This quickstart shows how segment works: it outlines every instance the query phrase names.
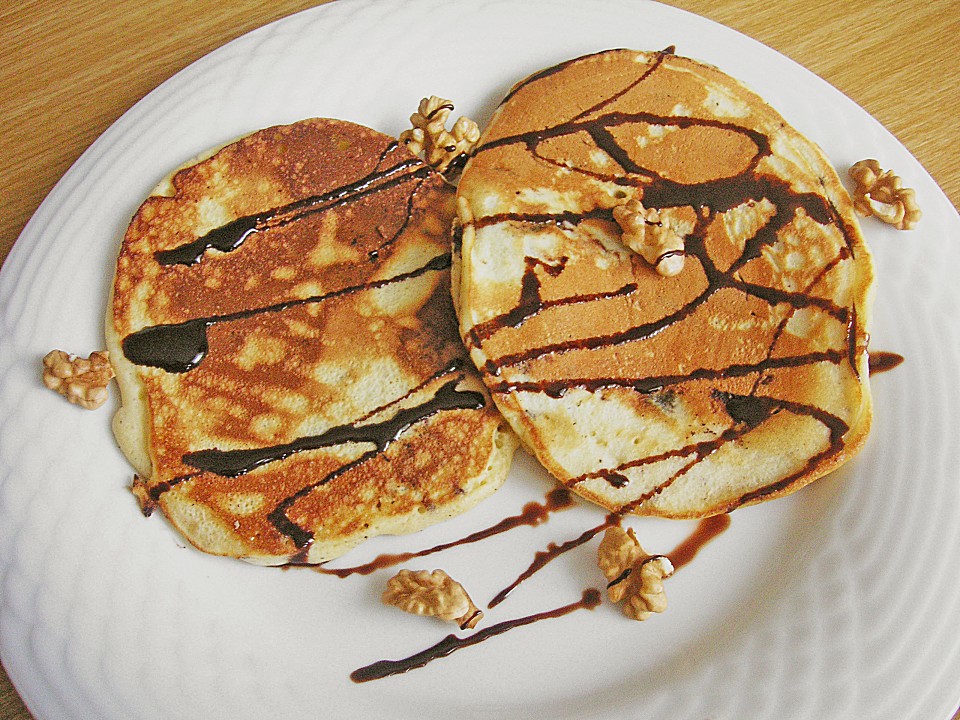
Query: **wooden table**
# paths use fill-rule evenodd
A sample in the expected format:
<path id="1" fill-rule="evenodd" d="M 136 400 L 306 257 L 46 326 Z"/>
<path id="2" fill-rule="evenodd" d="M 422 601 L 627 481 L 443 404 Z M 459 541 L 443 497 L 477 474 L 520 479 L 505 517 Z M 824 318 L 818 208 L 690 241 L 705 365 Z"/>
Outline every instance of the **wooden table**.
<path id="1" fill-rule="evenodd" d="M 0 153 L 0 182 L 5 200 L 0 205 L 0 262 L 5 258 L 28 219 L 58 179 L 89 144 L 143 95 L 184 67 L 225 42 L 280 17 L 322 3 L 317 0 L 230 0 L 192 0 L 17 0 L 0 9 Z M 739 30 L 784 53 L 844 91 L 894 133 L 934 177 L 956 207 L 960 207 L 960 124 L 953 113 L 960 98 L 960 67 L 953 56 L 960 33 L 960 5 L 954 0 L 870 0 L 842 4 L 832 0 L 795 0 L 789 4 L 757 0 L 665 0 L 668 4 L 697 13 Z M 0 669 L 0 720 L 25 720 L 30 717 L 4 673 Z"/>

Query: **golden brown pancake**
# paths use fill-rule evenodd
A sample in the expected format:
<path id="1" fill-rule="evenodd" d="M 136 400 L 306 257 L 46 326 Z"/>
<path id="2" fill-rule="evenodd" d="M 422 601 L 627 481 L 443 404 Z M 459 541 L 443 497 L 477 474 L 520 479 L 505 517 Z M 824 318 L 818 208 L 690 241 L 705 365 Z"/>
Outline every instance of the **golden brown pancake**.
<path id="1" fill-rule="evenodd" d="M 461 333 L 498 406 L 525 443 L 558 480 L 581 495 L 612 510 L 670 517 L 703 517 L 790 493 L 848 461 L 862 447 L 871 419 L 866 349 L 872 266 L 847 193 L 824 155 L 753 92 L 716 69 L 672 53 L 614 50 L 579 58 L 544 70 L 518 83 L 499 106 L 463 173 L 458 190 L 461 254 L 454 283 Z M 670 217 L 685 237 L 683 271 L 666 278 L 626 245 L 612 209 L 630 200 Z"/>
<path id="2" fill-rule="evenodd" d="M 467 358 L 458 334 L 449 288 L 449 231 L 453 213 L 453 192 L 440 176 L 391 138 L 353 123 L 315 119 L 259 131 L 178 172 L 141 205 L 125 234 L 117 265 L 106 335 L 124 399 L 114 423 L 117 440 L 140 474 L 135 489 L 148 506 L 158 506 L 189 541 L 204 551 L 264 564 L 324 562 L 377 533 L 408 533 L 463 511 L 493 492 L 504 480 L 515 443 Z"/>

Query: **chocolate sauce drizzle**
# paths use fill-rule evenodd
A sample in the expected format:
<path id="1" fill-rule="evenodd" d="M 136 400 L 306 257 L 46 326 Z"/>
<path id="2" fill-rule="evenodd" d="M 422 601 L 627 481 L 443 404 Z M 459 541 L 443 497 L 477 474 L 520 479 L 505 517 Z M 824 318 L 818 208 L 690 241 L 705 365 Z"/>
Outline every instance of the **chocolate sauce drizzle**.
<path id="1" fill-rule="evenodd" d="M 442 411 L 458 409 L 482 409 L 485 405 L 485 397 L 479 392 L 458 390 L 457 386 L 463 377 L 458 377 L 445 383 L 431 399 L 417 406 L 397 412 L 395 416 L 382 422 L 361 426 L 355 425 L 332 429 L 317 438 L 307 439 L 306 446 L 316 445 L 321 448 L 328 439 L 324 435 L 333 435 L 341 442 L 372 443 L 375 448 L 364 453 L 354 461 L 347 463 L 323 478 L 302 488 L 297 492 L 283 500 L 268 516 L 278 531 L 290 537 L 298 548 L 305 548 L 312 540 L 312 533 L 299 526 L 287 517 L 287 511 L 300 499 L 319 487 L 386 450 L 409 427 Z M 268 449 L 274 453 L 262 456 L 267 463 L 289 456 L 288 447 Z"/>
<path id="2" fill-rule="evenodd" d="M 609 51 L 599 51 L 593 53 L 568 60 L 544 69 L 533 74 L 515 85 L 499 104 L 502 106 L 523 88 L 535 82 L 560 72 L 575 63 L 581 62 L 582 60 L 604 54 Z M 665 55 L 673 55 L 676 49 L 674 45 L 670 45 L 660 52 L 652 67 L 644 74 L 643 79 L 662 62 Z M 596 107 L 588 109 L 585 113 L 595 111 Z M 640 83 L 633 83 L 630 88 Z M 618 96 L 624 94 L 619 92 Z"/>
<path id="3" fill-rule="evenodd" d="M 343 288 L 324 294 L 291 300 L 264 307 L 244 310 L 233 313 L 199 318 L 177 323 L 150 326 L 126 336 L 122 343 L 124 355 L 134 364 L 159 368 L 171 373 L 187 372 L 197 366 L 205 357 L 209 349 L 207 335 L 207 330 L 214 325 L 252 317 L 266 313 L 278 313 L 297 306 L 313 304 L 359 292 L 378 289 L 419 277 L 430 272 L 446 270 L 451 266 L 450 254 L 442 254 L 432 259 L 419 268 L 388 278 Z"/>
<path id="4" fill-rule="evenodd" d="M 871 376 L 889 371 L 894 369 L 904 362 L 905 357 L 897 353 L 884 351 L 871 351 L 869 354 L 869 373 Z"/>
<path id="5" fill-rule="evenodd" d="M 728 511 L 746 503 L 755 501 L 785 488 L 843 447 L 843 437 L 850 428 L 843 420 L 815 406 L 762 396 L 733 394 L 716 391 L 713 396 L 724 403 L 733 424 L 713 438 L 669 450 L 659 454 L 638 458 L 624 463 L 614 468 L 605 468 L 574 477 L 566 481 L 566 487 L 573 487 L 590 478 L 604 478 L 617 487 L 625 486 L 630 481 L 623 473 L 629 469 L 659 462 L 672 458 L 689 458 L 684 464 L 667 479 L 623 506 L 620 513 L 630 513 L 664 490 L 698 463 L 728 443 L 743 437 L 775 413 L 785 411 L 814 418 L 830 430 L 826 448 L 810 457 L 801 469 L 752 492 L 747 493 L 729 504 Z"/>
<path id="6" fill-rule="evenodd" d="M 756 363 L 734 364 L 718 368 L 699 368 L 688 373 L 635 378 L 595 377 L 568 378 L 552 381 L 532 381 L 492 382 L 488 385 L 493 393 L 522 392 L 538 392 L 554 398 L 562 397 L 565 392 L 574 387 L 592 391 L 616 387 L 631 388 L 638 392 L 647 394 L 658 392 L 671 385 L 697 380 L 707 380 L 740 377 L 777 369 L 803 366 L 820 362 L 839 363 L 847 357 L 846 351 L 825 350 L 794 356 L 770 357 Z"/>
<path id="7" fill-rule="evenodd" d="M 746 434 L 752 427 L 745 425 L 735 425 L 726 429 L 714 438 L 671 450 L 655 455 L 643 457 L 624 463 L 614 468 L 605 468 L 570 479 L 565 483 L 569 487 L 573 487 L 586 479 L 593 477 L 603 478 L 616 487 L 625 487 L 629 482 L 629 478 L 623 474 L 628 469 L 658 462 L 675 457 L 688 457 L 687 461 L 669 478 L 620 508 L 622 513 L 630 513 L 664 490 L 698 463 L 727 443 L 736 440 Z"/>
<path id="8" fill-rule="evenodd" d="M 344 578 L 354 575 L 368 575 L 378 570 L 394 566 L 412 559 L 427 556 L 459 546 L 475 543 L 521 526 L 535 527 L 545 522 L 553 512 L 564 510 L 574 505 L 572 495 L 566 488 L 560 487 L 549 492 L 544 503 L 531 502 L 524 505 L 520 514 L 507 517 L 492 526 L 468 535 L 462 538 L 418 551 L 393 554 L 381 554 L 368 563 L 354 567 L 330 568 L 320 565 L 313 568 L 318 572 Z"/>
<path id="9" fill-rule="evenodd" d="M 504 633 L 510 630 L 543 620 L 559 618 L 581 609 L 593 609 L 600 605 L 601 599 L 601 592 L 593 587 L 584 591 L 580 600 L 554 609 L 502 622 L 479 630 L 470 635 L 462 637 L 450 634 L 434 645 L 409 657 L 399 660 L 382 660 L 353 671 L 350 676 L 351 680 L 358 683 L 380 679 L 421 667 L 436 659 L 447 656 L 454 652 L 480 643 L 490 638 Z"/>
<path id="10" fill-rule="evenodd" d="M 271 228 L 281 227 L 313 214 L 328 210 L 393 187 L 412 179 L 427 177 L 432 171 L 415 158 L 409 158 L 385 170 L 376 169 L 359 180 L 320 194 L 304 198 L 285 205 L 252 215 L 240 217 L 208 232 L 195 240 L 174 248 L 154 252 L 155 259 L 162 266 L 180 265 L 189 266 L 199 263 L 207 251 L 213 249 L 226 253 L 238 249 L 250 235 Z M 394 140 L 381 155 L 380 162 L 391 152 L 399 146 Z"/>
<path id="11" fill-rule="evenodd" d="M 791 292 L 746 282 L 737 278 L 736 273 L 746 262 L 760 254 L 760 247 L 776 240 L 776 232 L 793 219 L 779 212 L 746 246 L 743 255 L 726 271 L 719 271 L 707 254 L 703 234 L 705 227 L 702 221 L 698 224 L 700 235 L 692 235 L 686 238 L 686 255 L 698 259 L 708 279 L 707 286 L 698 296 L 676 311 L 658 319 L 612 334 L 568 340 L 498 357 L 492 361 L 500 368 L 517 365 L 546 355 L 595 349 L 644 340 L 689 317 L 718 291 L 725 288 L 736 289 L 774 305 L 784 303 L 795 309 L 811 307 L 816 308 L 850 326 L 851 313 L 829 300 L 800 292 Z M 543 311 L 548 306 L 528 291 L 526 296 L 521 295 L 521 305 L 509 312 L 485 322 L 478 333 L 469 335 L 473 344 L 505 327 L 517 327 L 523 321 Z M 590 302 L 600 296 L 573 296 L 560 301 L 553 301 L 551 305 Z M 536 273 L 529 262 L 521 285 L 525 288 L 540 281 L 527 279 Z M 855 353 L 848 347 L 844 355 L 855 367 Z M 581 387 L 579 380 L 571 380 L 568 387 Z M 517 388 L 505 385 L 501 392 Z M 540 215 L 534 222 L 545 222 Z M 645 200 L 651 190 L 645 190 Z M 820 201 L 819 196 L 811 196 Z"/>
<path id="12" fill-rule="evenodd" d="M 355 420 L 314 435 L 273 446 L 228 450 L 210 448 L 184 454 L 182 462 L 193 471 L 157 483 L 147 490 L 151 503 L 179 484 L 200 480 L 207 474 L 233 479 L 300 453 L 346 444 L 360 444 L 360 455 L 330 473 L 306 484 L 280 501 L 266 517 L 279 533 L 288 537 L 299 550 L 291 561 L 305 560 L 314 536 L 287 515 L 296 502 L 316 489 L 382 453 L 410 427 L 446 410 L 482 409 L 487 401 L 482 393 L 457 388 L 463 377 L 464 358 L 458 358 L 451 366 L 442 369 L 399 398 Z M 332 190 L 233 221 L 179 247 L 155 253 L 154 258 L 162 266 L 178 265 L 191 266 L 200 262 L 209 249 L 227 253 L 238 249 L 252 233 L 281 227 L 314 214 L 336 208 L 407 183 L 415 184 L 407 194 L 405 215 L 399 228 L 368 254 L 371 263 L 406 230 L 414 214 L 414 201 L 423 183 L 434 171 L 406 154 L 390 167 L 382 168 L 400 144 L 391 141 L 381 153 L 375 167 L 362 178 Z M 158 368 L 171 373 L 186 373 L 203 361 L 209 351 L 208 329 L 216 325 L 282 311 L 360 292 L 375 290 L 450 268 L 451 257 L 448 251 L 427 261 L 418 268 L 386 278 L 348 286 L 319 295 L 288 300 L 264 306 L 183 321 L 146 327 L 123 338 L 124 355 L 135 364 Z M 428 399 L 412 407 L 400 407 L 402 403 L 449 374 L 457 375 L 439 386 Z M 371 417 L 381 417 L 391 411 L 389 419 L 371 421 Z"/>
<path id="13" fill-rule="evenodd" d="M 430 400 L 421 405 L 399 411 L 390 419 L 364 425 L 347 425 L 335 426 L 320 434 L 301 438 L 286 444 L 260 448 L 233 450 L 210 449 L 188 453 L 183 458 L 184 463 L 202 472 L 211 472 L 224 477 L 236 477 L 251 472 L 260 466 L 282 460 L 296 453 L 349 443 L 372 443 L 381 453 L 406 430 L 412 425 L 443 410 L 456 409 L 481 409 L 484 405 L 484 396 L 478 392 L 456 390 L 461 378 L 455 378 L 444 384 Z"/>
<path id="14" fill-rule="evenodd" d="M 859 322 L 856 313 L 812 292 L 828 272 L 855 255 L 855 233 L 831 203 L 819 194 L 794 191 L 786 181 L 759 171 L 759 162 L 773 154 L 770 139 L 763 133 L 727 120 L 607 110 L 613 101 L 649 78 L 662 65 L 666 52 L 658 54 L 641 76 L 607 99 L 553 126 L 489 140 L 474 151 L 475 156 L 499 147 L 520 146 L 541 162 L 558 164 L 538 151 L 544 141 L 577 135 L 586 137 L 620 167 L 618 172 L 605 175 L 594 170 L 565 165 L 571 171 L 615 184 L 643 186 L 643 205 L 654 208 L 691 207 L 698 212 L 695 227 L 685 240 L 687 257 L 700 265 L 707 287 L 685 305 L 660 318 L 613 333 L 554 342 L 489 359 L 483 370 L 492 393 L 531 392 L 558 398 L 573 387 L 591 391 L 615 387 L 629 388 L 648 395 L 685 382 L 757 375 L 757 381 L 750 395 L 724 399 L 733 424 L 713 440 L 588 475 L 603 478 L 620 488 L 629 482 L 622 470 L 671 456 L 691 456 L 690 461 L 665 483 L 624 508 L 635 509 L 724 443 L 738 438 L 776 412 L 787 411 L 813 417 L 829 429 L 829 444 L 799 472 L 741 497 L 737 504 L 749 502 L 784 488 L 802 474 L 843 449 L 847 423 L 819 408 L 755 395 L 773 370 L 823 363 L 847 363 L 858 378 Z M 780 323 L 765 357 L 757 361 L 653 377 L 571 377 L 546 381 L 501 381 L 503 370 L 552 354 L 592 350 L 645 340 L 688 318 L 722 289 L 733 289 L 772 305 L 787 305 L 791 311 L 812 307 L 846 326 L 844 347 L 776 357 L 772 352 L 789 318 Z M 743 169 L 730 176 L 692 184 L 679 183 L 638 164 L 618 141 L 613 131 L 629 124 L 647 124 L 677 128 L 708 127 L 742 136 L 756 148 Z M 808 287 L 793 292 L 744 281 L 739 271 L 777 241 L 779 232 L 801 215 L 821 225 L 834 224 L 843 235 L 844 243 Z M 473 328 L 465 339 L 474 348 L 506 327 L 516 328 L 548 308 L 563 304 L 585 303 L 636 290 L 629 285 L 613 293 L 542 300 L 539 272 L 547 263 L 528 257 L 516 307 Z M 726 270 L 719 269 L 707 250 L 707 230 L 723 213 L 736 207 L 768 200 L 775 211 L 745 244 L 738 258 Z M 512 213 L 476 218 L 474 226 L 479 228 L 504 222 L 572 228 L 590 218 L 612 222 L 612 211 L 597 207 L 582 213 Z M 512 92 L 568 67 L 565 63 L 532 76 Z M 582 476 L 566 483 L 571 488 L 589 476 Z"/>
<path id="15" fill-rule="evenodd" d="M 604 522 L 583 532 L 577 537 L 561 543 L 549 543 L 546 549 L 535 553 L 534 559 L 528 567 L 512 582 L 498 593 L 494 597 L 488 604 L 488 609 L 491 609 L 505 600 L 514 589 L 559 556 L 584 544 L 601 532 L 620 523 L 620 514 L 609 514 Z"/>
<path id="16" fill-rule="evenodd" d="M 382 152 L 373 170 L 361 179 L 326 192 L 256 214 L 238 218 L 193 241 L 174 248 L 153 253 L 155 258 L 161 266 L 180 265 L 189 266 L 199 263 L 208 250 L 215 249 L 225 253 L 235 250 L 254 232 L 281 227 L 313 214 L 339 207 L 412 180 L 418 183 L 408 197 L 405 219 L 395 233 L 369 254 L 370 261 L 377 261 L 380 253 L 403 233 L 412 216 L 414 199 L 421 184 L 433 171 L 415 158 L 406 158 L 385 170 L 380 167 L 400 145 L 393 140 Z M 207 329 L 219 323 L 234 321 L 265 313 L 281 312 L 292 307 L 320 302 L 350 293 L 377 288 L 416 277 L 431 270 L 443 270 L 450 266 L 449 254 L 436 257 L 420 269 L 388 279 L 342 289 L 321 295 L 281 302 L 264 307 L 173 323 L 148 326 L 125 337 L 122 346 L 125 356 L 135 364 L 160 368 L 171 373 L 188 372 L 201 362 L 208 352 Z"/>
<path id="17" fill-rule="evenodd" d="M 731 519 L 729 514 L 720 514 L 700 520 L 693 533 L 666 555 L 673 565 L 675 571 L 690 563 L 693 559 L 705 545 L 728 529 L 730 525 Z"/>
<path id="18" fill-rule="evenodd" d="M 519 327 L 529 318 L 546 309 L 566 305 L 586 303 L 629 295 L 637 290 L 636 283 L 629 283 L 613 291 L 581 295 L 546 301 L 541 298 L 540 291 L 541 287 L 540 280 L 535 270 L 537 266 L 541 266 L 548 275 L 555 276 L 562 272 L 564 263 L 555 266 L 546 264 L 535 258 L 526 257 L 527 269 L 522 279 L 521 295 L 517 305 L 513 310 L 502 316 L 496 317 L 487 322 L 477 324 L 469 331 L 474 345 L 486 339 L 505 327 Z"/>
<path id="19" fill-rule="evenodd" d="M 298 500 L 343 474 L 382 453 L 410 427 L 440 412 L 459 409 L 482 409 L 485 405 L 485 397 L 481 393 L 456 388 L 464 377 L 460 374 L 444 383 L 431 398 L 413 407 L 402 409 L 386 420 L 364 424 L 351 423 L 333 427 L 318 435 L 304 437 L 283 445 L 239 450 L 207 449 L 186 454 L 182 461 L 199 471 L 158 483 L 150 489 L 149 495 L 154 502 L 165 492 L 182 483 L 196 479 L 204 473 L 213 473 L 222 477 L 238 477 L 267 464 L 283 460 L 297 453 L 348 443 L 370 444 L 374 447 L 320 479 L 306 485 L 280 502 L 268 515 L 268 519 L 280 533 L 290 537 L 296 546 L 302 550 L 308 547 L 313 538 L 312 533 L 298 525 L 287 516 L 287 512 Z M 462 361 L 458 360 L 434 378 L 460 371 Z"/>

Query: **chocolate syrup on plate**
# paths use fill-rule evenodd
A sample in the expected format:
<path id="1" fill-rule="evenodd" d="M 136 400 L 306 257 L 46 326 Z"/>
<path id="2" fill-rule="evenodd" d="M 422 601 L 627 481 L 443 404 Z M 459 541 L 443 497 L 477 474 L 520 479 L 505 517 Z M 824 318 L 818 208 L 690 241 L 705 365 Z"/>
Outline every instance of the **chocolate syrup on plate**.
<path id="1" fill-rule="evenodd" d="M 479 630 L 470 635 L 460 637 L 450 634 L 434 645 L 409 657 L 398 660 L 382 660 L 360 668 L 352 672 L 350 676 L 351 680 L 358 683 L 379 679 L 421 667 L 436 659 L 447 656 L 456 651 L 474 645 L 513 629 L 544 620 L 562 617 L 578 610 L 595 608 L 601 603 L 601 592 L 594 588 L 590 588 L 584 591 L 580 600 L 554 609 L 502 622 Z"/>
<path id="2" fill-rule="evenodd" d="M 889 371 L 894 369 L 904 362 L 905 358 L 901 355 L 893 352 L 879 351 L 871 351 L 869 354 L 869 372 L 871 376 Z"/>
<path id="3" fill-rule="evenodd" d="M 529 567 L 525 570 L 511 583 L 495 595 L 488 605 L 489 610 L 504 601 L 513 590 L 557 557 L 584 544 L 601 532 L 612 526 L 619 524 L 621 516 L 614 514 L 610 514 L 603 523 L 585 531 L 577 537 L 561 543 L 550 543 L 545 550 L 537 551 L 534 558 Z"/>
<path id="4" fill-rule="evenodd" d="M 667 555 L 676 571 L 689 563 L 704 546 L 721 534 L 730 526 L 731 519 L 729 514 L 723 514 L 701 519 L 693 532 Z"/>

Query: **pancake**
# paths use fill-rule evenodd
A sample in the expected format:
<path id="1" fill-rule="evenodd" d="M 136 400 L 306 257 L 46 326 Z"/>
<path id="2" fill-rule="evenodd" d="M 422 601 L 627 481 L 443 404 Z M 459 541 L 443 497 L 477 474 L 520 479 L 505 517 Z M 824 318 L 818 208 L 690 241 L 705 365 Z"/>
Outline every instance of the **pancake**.
<path id="1" fill-rule="evenodd" d="M 255 132 L 178 171 L 141 205 L 125 234 L 117 263 L 106 336 L 123 398 L 113 426 L 120 446 L 139 474 L 134 488 L 147 512 L 156 506 L 200 550 L 262 564 L 317 563 L 333 558 L 374 534 L 411 532 L 469 509 L 502 485 L 516 442 L 465 354 L 450 297 L 450 226 L 455 213 L 453 192 L 443 179 L 395 140 L 360 125 L 329 119 L 314 119 Z"/>
<path id="2" fill-rule="evenodd" d="M 850 460 L 862 446 L 872 421 L 867 362 L 867 327 L 873 270 L 848 194 L 824 155 L 757 95 L 718 70 L 669 51 L 608 50 L 545 69 L 518 83 L 496 109 L 460 179 L 454 289 L 461 333 L 499 408 L 531 451 L 563 485 L 612 511 L 678 518 L 704 517 L 790 493 Z M 682 261 L 664 270 L 627 246 L 615 209 L 632 203 L 654 212 L 643 221 L 652 234 L 669 231 L 682 240 Z M 676 258 L 676 246 L 661 255 Z"/>

